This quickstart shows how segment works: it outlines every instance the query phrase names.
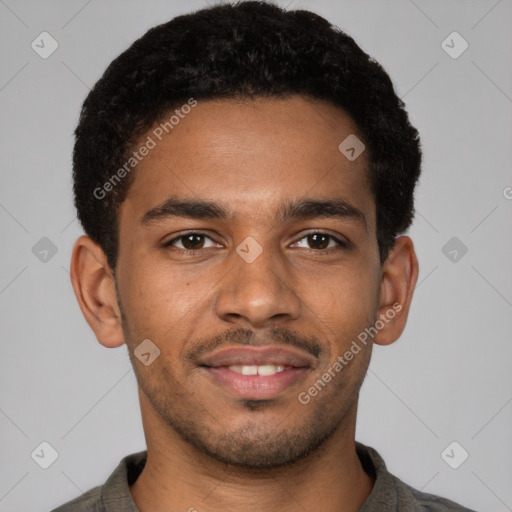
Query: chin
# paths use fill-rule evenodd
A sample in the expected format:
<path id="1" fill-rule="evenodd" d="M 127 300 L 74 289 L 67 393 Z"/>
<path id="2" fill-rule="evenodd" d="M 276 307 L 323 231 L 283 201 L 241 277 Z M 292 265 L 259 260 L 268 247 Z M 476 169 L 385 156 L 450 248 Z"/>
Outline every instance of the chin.
<path id="1" fill-rule="evenodd" d="M 276 422 L 273 427 L 266 428 L 259 422 L 253 422 L 243 427 L 239 427 L 231 432 L 224 431 L 216 432 L 211 429 L 188 429 L 184 432 L 174 428 L 182 438 L 202 453 L 221 463 L 249 469 L 266 469 L 277 468 L 290 465 L 303 459 L 318 449 L 332 434 L 337 426 L 325 430 L 325 423 L 321 424 L 296 426 L 291 428 L 284 426 L 282 431 L 276 432 Z"/>

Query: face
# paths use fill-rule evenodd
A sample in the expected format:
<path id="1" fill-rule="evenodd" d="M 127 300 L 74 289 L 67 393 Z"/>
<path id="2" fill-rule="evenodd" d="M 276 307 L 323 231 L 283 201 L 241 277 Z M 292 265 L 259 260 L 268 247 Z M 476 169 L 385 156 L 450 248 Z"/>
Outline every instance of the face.
<path id="1" fill-rule="evenodd" d="M 381 271 L 377 242 L 375 205 L 368 182 L 366 153 L 351 162 L 337 147 L 348 135 L 359 133 L 348 116 L 326 103 L 296 98 L 237 102 L 233 100 L 199 102 L 161 141 L 151 131 L 143 137 L 152 136 L 157 145 L 138 164 L 133 182 L 120 211 L 119 243 L 116 283 L 125 339 L 140 388 L 143 416 L 150 414 L 189 445 L 221 461 L 251 467 L 281 466 L 304 457 L 336 432 L 354 422 L 358 393 L 369 363 L 371 346 L 367 343 L 340 372 L 336 365 L 363 330 L 374 324 L 378 314 Z M 133 353 L 147 339 L 160 350 L 159 356 L 146 366 Z M 317 384 L 327 372 L 332 378 L 324 386 Z M 316 384 L 316 393 L 307 393 Z"/>

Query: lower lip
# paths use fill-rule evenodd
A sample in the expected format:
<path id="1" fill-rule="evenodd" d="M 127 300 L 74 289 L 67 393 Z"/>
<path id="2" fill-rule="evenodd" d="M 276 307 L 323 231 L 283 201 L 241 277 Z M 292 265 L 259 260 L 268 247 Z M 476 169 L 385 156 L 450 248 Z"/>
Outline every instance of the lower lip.
<path id="1" fill-rule="evenodd" d="M 248 375 L 243 375 L 232 370 L 227 367 L 204 367 L 205 370 L 225 389 L 243 399 L 258 400 L 270 399 L 275 398 L 299 382 L 307 372 L 308 368 L 297 368 L 287 369 L 270 376 Z"/>

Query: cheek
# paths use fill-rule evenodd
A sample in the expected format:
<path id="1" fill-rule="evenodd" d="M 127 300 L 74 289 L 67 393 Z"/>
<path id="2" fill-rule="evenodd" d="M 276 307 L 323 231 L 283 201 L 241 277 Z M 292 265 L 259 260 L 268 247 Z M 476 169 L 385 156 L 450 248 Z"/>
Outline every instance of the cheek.
<path id="1" fill-rule="evenodd" d="M 322 279 L 321 285 L 312 283 L 308 288 L 308 293 L 304 295 L 313 309 L 319 313 L 325 312 L 334 323 L 350 320 L 356 323 L 367 320 L 370 314 L 374 314 L 377 310 L 380 281 L 379 272 L 372 268 L 356 262 L 345 267 L 340 267 L 335 273 L 331 273 L 327 279 Z"/>
<path id="2" fill-rule="evenodd" d="M 169 305 L 173 295 L 164 282 L 157 277 L 157 273 L 132 266 L 124 273 L 125 277 L 120 288 L 121 299 L 125 316 L 125 320 L 131 336 L 135 340 L 141 337 L 150 339 L 158 333 L 157 327 L 164 318 L 171 322 L 173 318 L 169 316 Z"/>
<path id="3" fill-rule="evenodd" d="M 328 357 L 331 362 L 350 348 L 353 341 L 367 328 L 373 324 L 377 313 L 379 289 L 379 274 L 370 267 L 358 267 L 354 267 L 346 270 L 343 274 L 324 282 L 322 287 L 314 287 L 308 297 L 308 307 L 316 316 L 316 323 L 330 342 L 330 353 Z"/>
<path id="4" fill-rule="evenodd" d="M 149 338 L 156 344 L 163 347 L 171 345 L 176 347 L 181 340 L 189 337 L 191 326 L 195 325 L 197 315 L 203 315 L 208 306 L 203 293 L 209 288 L 198 278 L 193 279 L 178 272 L 166 272 L 165 266 L 158 266 L 158 270 L 152 271 L 149 265 L 130 269 L 129 277 L 125 279 L 122 296 L 123 306 L 130 335 L 133 340 Z"/>

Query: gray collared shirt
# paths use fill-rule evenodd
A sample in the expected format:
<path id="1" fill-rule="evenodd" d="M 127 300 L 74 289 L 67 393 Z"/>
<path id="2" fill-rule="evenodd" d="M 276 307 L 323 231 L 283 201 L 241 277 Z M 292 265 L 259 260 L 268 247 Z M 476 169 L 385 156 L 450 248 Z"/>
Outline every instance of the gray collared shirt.
<path id="1" fill-rule="evenodd" d="M 356 443 L 357 452 L 365 471 L 375 478 L 374 487 L 359 512 L 476 512 L 447 499 L 424 493 L 414 489 L 389 473 L 383 460 L 377 451 L 360 443 Z M 53 512 L 140 512 L 131 495 L 129 488 L 136 480 L 142 471 L 146 461 L 147 451 L 142 451 L 123 458 L 117 467 L 107 480 L 104 485 L 93 488 L 84 494 L 52 511 Z"/>

